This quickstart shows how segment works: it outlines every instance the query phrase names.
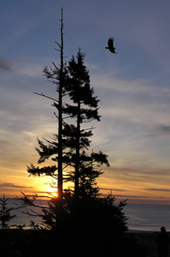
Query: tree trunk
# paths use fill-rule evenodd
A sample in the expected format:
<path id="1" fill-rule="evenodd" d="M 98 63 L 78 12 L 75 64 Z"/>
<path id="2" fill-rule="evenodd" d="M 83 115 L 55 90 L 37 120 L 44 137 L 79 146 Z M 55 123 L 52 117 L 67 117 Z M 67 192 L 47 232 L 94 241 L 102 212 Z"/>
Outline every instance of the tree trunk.
<path id="1" fill-rule="evenodd" d="M 78 198 L 79 192 L 79 152 L 80 136 L 80 100 L 78 103 L 78 110 L 77 123 L 77 127 L 76 142 L 76 159 L 75 174 L 75 197 Z"/>
<path id="2" fill-rule="evenodd" d="M 59 90 L 58 88 L 59 94 L 59 101 L 58 118 L 59 116 L 58 123 L 59 121 L 58 128 L 58 199 L 62 200 L 63 188 L 63 184 L 62 167 L 62 99 L 63 81 L 63 10 L 61 10 L 61 37 L 60 54 L 60 77 Z"/>

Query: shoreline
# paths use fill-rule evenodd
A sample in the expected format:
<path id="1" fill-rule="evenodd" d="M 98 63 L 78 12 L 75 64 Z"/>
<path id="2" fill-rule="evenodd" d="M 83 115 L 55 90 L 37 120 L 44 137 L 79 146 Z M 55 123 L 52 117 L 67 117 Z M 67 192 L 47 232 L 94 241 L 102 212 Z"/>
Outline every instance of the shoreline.
<path id="1" fill-rule="evenodd" d="M 140 230 L 130 229 L 125 233 L 157 233 L 157 235 L 160 231 L 144 230 Z M 167 232 L 168 232 L 168 231 L 167 230 Z"/>

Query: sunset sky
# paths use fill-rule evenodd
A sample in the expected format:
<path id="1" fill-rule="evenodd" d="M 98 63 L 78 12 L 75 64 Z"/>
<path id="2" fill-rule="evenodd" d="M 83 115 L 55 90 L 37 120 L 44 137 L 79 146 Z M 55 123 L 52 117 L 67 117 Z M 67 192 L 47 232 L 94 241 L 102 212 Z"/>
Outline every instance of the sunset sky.
<path id="1" fill-rule="evenodd" d="M 0 125 L 0 197 L 3 193 L 8 197 L 20 196 L 20 192 L 43 194 L 53 189 L 49 188 L 50 178 L 42 178 L 28 177 L 27 167 L 30 163 L 37 164 L 38 155 L 35 150 L 37 146 L 37 137 L 49 139 L 52 134 L 57 132 L 57 122 L 53 113 L 54 109 L 51 105 L 51 101 L 32 93 L 37 92 L 57 97 L 54 84 L 50 83 L 43 75 L 43 68 L 55 62 L 57 66 L 59 62 L 59 52 L 55 51 L 56 45 L 54 41 L 60 42 L 60 23 L 61 7 L 64 12 L 64 51 L 65 61 L 69 61 L 72 55 L 76 56 L 79 46 L 85 55 L 85 61 L 96 96 L 100 99 L 99 106 L 99 112 L 102 117 L 100 122 L 91 122 L 95 127 L 91 148 L 95 151 L 101 150 L 109 156 L 110 168 L 102 167 L 105 172 L 100 178 L 98 184 L 102 193 L 106 194 L 110 192 L 119 199 L 129 198 L 129 202 L 170 203 L 170 49 L 170 1 L 161 0 L 85 0 L 61 0 L 11 0 L 1 1 L 0 20 Z M 117 54 L 113 54 L 106 49 L 108 37 L 114 37 Z"/>

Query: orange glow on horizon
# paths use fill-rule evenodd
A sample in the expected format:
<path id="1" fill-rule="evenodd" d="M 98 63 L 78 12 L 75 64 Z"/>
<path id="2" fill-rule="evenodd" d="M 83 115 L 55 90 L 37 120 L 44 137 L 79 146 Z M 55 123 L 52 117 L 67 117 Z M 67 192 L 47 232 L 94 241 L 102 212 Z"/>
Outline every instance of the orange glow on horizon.
<path id="1" fill-rule="evenodd" d="M 106 196 L 111 193 L 116 199 L 116 201 L 122 201 L 128 198 L 128 203 L 147 203 L 166 204 L 170 204 L 170 198 L 168 185 L 168 181 L 165 183 L 160 183 L 161 181 L 155 183 L 155 181 L 140 181 L 131 180 L 128 182 L 121 177 L 116 178 L 115 176 L 113 179 L 111 172 L 105 172 L 101 177 L 97 179 L 97 184 L 100 190 L 99 192 L 102 196 Z M 19 177 L 13 175 L 9 177 L 8 172 L 5 172 L 1 180 L 0 195 L 1 198 L 4 193 L 6 198 L 13 198 L 20 197 L 22 192 L 27 195 L 33 195 L 37 194 L 41 199 L 48 199 L 58 196 L 57 191 L 57 183 L 52 183 L 51 177 L 41 176 L 43 177 L 28 177 L 24 170 Z M 62 184 L 64 189 L 74 189 L 74 184 L 70 182 Z"/>

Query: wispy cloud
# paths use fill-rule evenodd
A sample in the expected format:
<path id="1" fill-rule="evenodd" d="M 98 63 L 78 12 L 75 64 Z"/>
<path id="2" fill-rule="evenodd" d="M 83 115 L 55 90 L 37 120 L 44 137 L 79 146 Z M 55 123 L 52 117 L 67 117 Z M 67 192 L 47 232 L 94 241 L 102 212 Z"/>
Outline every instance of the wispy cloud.
<path id="1" fill-rule="evenodd" d="M 170 192 L 170 189 L 156 188 L 147 188 L 144 190 L 151 191 L 157 191 L 166 192 Z"/>
<path id="2" fill-rule="evenodd" d="M 11 72 L 12 70 L 11 65 L 9 61 L 4 59 L 0 57 L 0 71 L 4 71 Z"/>
<path id="3" fill-rule="evenodd" d="M 34 62 L 28 62 L 28 60 L 24 60 L 26 61 L 22 61 L 18 62 L 15 68 L 16 68 L 16 73 L 19 75 L 30 77 L 42 77 L 43 73 L 43 70 L 45 65 L 43 66 L 42 64 Z"/>
<path id="4" fill-rule="evenodd" d="M 33 187 L 19 186 L 12 183 L 2 183 L 1 185 L 0 183 L 0 188 L 31 188 Z"/>
<path id="5" fill-rule="evenodd" d="M 121 189 L 107 188 L 98 188 L 103 191 L 103 190 L 106 191 L 114 191 L 112 192 L 117 191 L 125 192 L 126 190 Z"/>
<path id="6" fill-rule="evenodd" d="M 161 125 L 157 128 L 161 130 L 160 131 L 167 134 L 167 133 L 170 134 L 170 126 L 165 125 Z"/>
<path id="7" fill-rule="evenodd" d="M 7 140 L 0 140 L 0 148 L 3 147 L 12 145 L 11 144 L 11 142 Z"/>

